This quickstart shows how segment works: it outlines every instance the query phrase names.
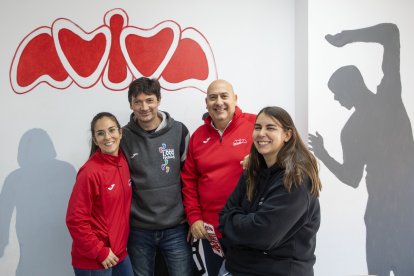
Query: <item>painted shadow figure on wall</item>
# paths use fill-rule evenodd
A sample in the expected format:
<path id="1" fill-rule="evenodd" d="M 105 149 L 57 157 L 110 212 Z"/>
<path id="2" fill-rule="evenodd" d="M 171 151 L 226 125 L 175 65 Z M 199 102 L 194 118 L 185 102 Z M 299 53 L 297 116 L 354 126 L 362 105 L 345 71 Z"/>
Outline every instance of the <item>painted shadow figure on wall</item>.
<path id="1" fill-rule="evenodd" d="M 65 224 L 65 217 L 68 201 L 76 175 L 76 170 L 71 164 L 56 159 L 56 153 L 53 143 L 46 131 L 39 129 L 30 129 L 22 137 L 19 144 L 17 160 L 20 167 L 9 174 L 5 180 L 0 196 L 0 258 L 2 257 L 9 240 L 9 231 L 13 209 L 16 208 L 16 232 L 20 250 L 20 257 L 15 276 L 36 275 L 74 275 L 70 262 L 70 256 L 71 240 Z"/>
<path id="2" fill-rule="evenodd" d="M 331 172 L 343 183 L 354 188 L 358 188 L 365 168 L 368 197 L 365 215 L 366 233 L 366 255 L 369 274 L 381 276 L 389 275 L 392 270 L 395 276 L 408 276 L 414 274 L 414 263 L 411 258 L 414 254 L 414 214 L 413 210 L 414 190 L 414 144 L 411 124 L 401 97 L 402 88 L 400 76 L 400 46 L 399 29 L 395 24 L 385 23 L 365 28 L 353 30 L 346 30 L 334 35 L 326 35 L 326 40 L 334 46 L 341 47 L 354 42 L 378 43 L 383 46 L 382 70 L 384 74 L 375 94 L 368 89 L 358 68 L 352 65 L 341 67 L 333 73 L 328 83 L 329 89 L 333 92 L 335 100 L 350 111 L 354 106 L 354 111 L 341 131 L 341 141 L 343 153 L 343 164 L 332 158 L 325 148 L 322 135 L 318 133 L 309 135 L 309 147 Z"/>

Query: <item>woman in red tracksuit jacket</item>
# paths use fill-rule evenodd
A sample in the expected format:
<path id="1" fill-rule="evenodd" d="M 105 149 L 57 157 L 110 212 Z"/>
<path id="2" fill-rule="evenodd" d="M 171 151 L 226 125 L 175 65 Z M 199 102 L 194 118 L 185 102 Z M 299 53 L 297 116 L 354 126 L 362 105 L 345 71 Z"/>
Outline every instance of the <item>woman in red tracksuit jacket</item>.
<path id="1" fill-rule="evenodd" d="M 72 252 L 72 265 L 77 276 L 90 275 L 133 275 L 132 268 L 126 249 L 129 232 L 129 218 L 132 190 L 128 164 L 119 146 L 122 135 L 122 130 L 115 116 L 105 111 L 96 115 L 91 122 L 92 144 L 90 158 L 80 169 L 69 201 L 66 219 L 67 226 L 73 239 Z"/>

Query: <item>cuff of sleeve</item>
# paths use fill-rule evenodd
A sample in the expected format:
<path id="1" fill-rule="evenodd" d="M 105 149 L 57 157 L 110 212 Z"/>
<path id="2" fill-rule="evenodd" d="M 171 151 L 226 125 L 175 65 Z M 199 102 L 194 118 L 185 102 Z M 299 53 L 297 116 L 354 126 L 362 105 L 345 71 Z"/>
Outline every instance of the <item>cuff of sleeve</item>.
<path id="1" fill-rule="evenodd" d="M 200 215 L 195 215 L 188 217 L 188 221 L 191 228 L 191 225 L 195 222 L 199 220 L 203 220 L 203 217 Z"/>
<path id="2" fill-rule="evenodd" d="M 97 259 L 98 262 L 101 263 L 106 259 L 109 254 L 109 248 L 107 247 L 103 247 L 99 252 Z"/>

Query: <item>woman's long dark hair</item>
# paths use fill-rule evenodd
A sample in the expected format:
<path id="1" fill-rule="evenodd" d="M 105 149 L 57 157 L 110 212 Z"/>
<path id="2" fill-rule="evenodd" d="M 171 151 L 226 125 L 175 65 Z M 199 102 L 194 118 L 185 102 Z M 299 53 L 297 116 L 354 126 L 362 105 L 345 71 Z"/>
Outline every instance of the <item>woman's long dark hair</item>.
<path id="1" fill-rule="evenodd" d="M 98 149 L 99 147 L 96 145 L 95 140 L 95 127 L 98 120 L 103 118 L 106 117 L 107 117 L 116 123 L 117 126 L 119 131 L 121 131 L 121 127 L 116 117 L 112 114 L 108 112 L 101 112 L 97 114 L 96 114 L 92 120 L 90 125 L 91 137 L 91 146 L 90 153 L 89 157 L 93 155 Z"/>
<path id="2" fill-rule="evenodd" d="M 263 114 L 276 119 L 280 122 L 285 131 L 291 131 L 291 137 L 288 142 L 285 143 L 278 153 L 276 164 L 285 169 L 283 181 L 286 190 L 290 192 L 292 185 L 301 185 L 305 177 L 309 177 L 312 185 L 311 188 L 311 194 L 317 198 L 321 189 L 321 184 L 318 171 L 318 164 L 314 156 L 304 144 L 297 130 L 289 113 L 282 108 L 274 106 L 263 108 L 258 114 L 256 118 L 261 114 Z M 247 182 L 247 199 L 252 200 L 255 190 L 256 185 L 255 180 L 259 172 L 266 164 L 264 158 L 257 150 L 253 142 L 251 147 L 249 164 L 247 170 L 248 177 Z"/>

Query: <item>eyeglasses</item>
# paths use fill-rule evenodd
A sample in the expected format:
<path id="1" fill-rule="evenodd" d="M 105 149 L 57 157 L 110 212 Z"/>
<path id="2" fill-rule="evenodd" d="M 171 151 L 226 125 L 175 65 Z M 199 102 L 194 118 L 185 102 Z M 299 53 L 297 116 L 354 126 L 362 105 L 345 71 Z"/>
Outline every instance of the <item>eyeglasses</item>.
<path id="1" fill-rule="evenodd" d="M 119 133 L 119 128 L 115 127 L 109 127 L 107 131 L 103 130 L 99 130 L 95 132 L 96 137 L 102 139 L 106 137 L 106 133 L 107 134 L 111 137 L 114 137 L 115 135 L 115 134 Z"/>

